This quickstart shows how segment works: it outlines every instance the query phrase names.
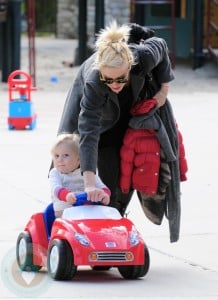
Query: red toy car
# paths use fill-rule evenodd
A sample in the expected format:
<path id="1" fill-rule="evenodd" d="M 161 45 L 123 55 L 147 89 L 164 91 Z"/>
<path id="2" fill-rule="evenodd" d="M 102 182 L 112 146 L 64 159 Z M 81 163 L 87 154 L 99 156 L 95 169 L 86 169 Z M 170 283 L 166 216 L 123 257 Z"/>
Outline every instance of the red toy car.
<path id="1" fill-rule="evenodd" d="M 122 217 L 116 209 L 111 207 L 100 205 L 78 205 L 86 201 L 86 193 L 78 195 L 76 206 L 64 210 L 62 218 L 55 218 L 52 203 L 46 208 L 44 212 L 32 215 L 23 232 L 20 233 L 17 240 L 16 251 L 17 261 L 20 269 L 26 271 L 38 271 L 43 267 L 47 267 L 48 273 L 53 279 L 60 280 L 71 280 L 76 273 L 78 266 L 89 266 L 94 270 L 108 270 L 112 267 L 117 267 L 120 273 L 124 278 L 133 279 L 145 276 L 149 269 L 149 254 L 148 249 L 140 234 L 133 223 L 129 219 Z"/>

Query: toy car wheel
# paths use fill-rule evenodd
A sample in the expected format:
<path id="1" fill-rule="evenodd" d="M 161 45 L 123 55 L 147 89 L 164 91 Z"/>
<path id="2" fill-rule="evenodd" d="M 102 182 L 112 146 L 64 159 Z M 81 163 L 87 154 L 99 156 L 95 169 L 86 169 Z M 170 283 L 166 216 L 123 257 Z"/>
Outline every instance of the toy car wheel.
<path id="1" fill-rule="evenodd" d="M 74 265 L 74 258 L 72 250 L 70 246 L 67 241 L 63 240 L 62 240 L 57 239 L 53 240 L 49 248 L 48 253 L 47 268 L 50 275 L 53 279 L 60 280 L 71 280 L 75 275 L 77 270 L 77 266 Z"/>
<path id="2" fill-rule="evenodd" d="M 23 232 L 21 233 L 20 233 L 17 240 L 16 249 L 16 255 L 17 261 L 19 268 L 23 271 L 37 271 L 41 269 L 41 266 L 34 265 L 33 262 L 33 252 L 32 239 L 29 233 L 27 232 Z"/>
<path id="3" fill-rule="evenodd" d="M 148 249 L 145 244 L 144 251 L 144 265 L 120 266 L 118 268 L 119 271 L 122 276 L 126 279 L 135 279 L 140 277 L 144 277 L 147 273 L 149 269 L 150 263 L 150 258 L 149 254 Z"/>
<path id="4" fill-rule="evenodd" d="M 29 126 L 30 131 L 31 130 L 35 129 L 36 125 L 36 120 L 33 120 L 31 124 Z"/>
<path id="5" fill-rule="evenodd" d="M 15 129 L 14 128 L 14 126 L 12 125 L 8 125 L 8 129 L 11 130 Z"/>

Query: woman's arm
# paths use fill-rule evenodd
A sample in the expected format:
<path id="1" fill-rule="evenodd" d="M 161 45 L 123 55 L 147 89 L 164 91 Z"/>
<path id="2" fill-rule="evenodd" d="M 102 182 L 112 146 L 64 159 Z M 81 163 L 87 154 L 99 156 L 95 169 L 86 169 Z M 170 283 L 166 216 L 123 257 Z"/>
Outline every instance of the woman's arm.
<path id="1" fill-rule="evenodd" d="M 169 52 L 166 41 L 162 38 L 152 37 L 154 38 L 147 39 L 144 43 L 140 45 L 138 52 L 139 58 L 139 62 L 144 74 L 150 73 L 157 85 L 157 90 L 153 97 L 157 100 L 158 104 L 158 108 L 165 104 L 167 97 L 169 89 L 169 84 L 174 78 L 173 69 L 172 71 L 171 62 L 169 56 Z"/>
<path id="2" fill-rule="evenodd" d="M 169 89 L 169 83 L 165 83 L 161 84 L 161 87 L 159 91 L 155 94 L 153 98 L 157 100 L 158 106 L 159 107 L 163 106 L 165 104 L 167 97 Z"/>
<path id="3" fill-rule="evenodd" d="M 98 155 L 98 144 L 100 135 L 102 114 L 103 112 L 103 107 L 105 103 L 105 96 L 98 83 L 90 81 L 85 83 L 84 90 L 84 94 L 81 101 L 81 109 L 78 121 L 78 126 L 80 137 L 80 150 L 79 148 L 80 156 L 80 162 L 81 172 L 87 171 L 91 171 L 96 174 Z"/>
<path id="4" fill-rule="evenodd" d="M 105 192 L 105 190 L 101 188 L 97 188 L 95 182 L 95 173 L 91 171 L 85 171 L 83 172 L 84 184 L 84 189 L 87 194 L 87 199 L 94 202 L 102 201 L 103 200 L 104 205 L 108 205 L 110 197 L 109 193 Z"/>
<path id="5" fill-rule="evenodd" d="M 63 109 L 63 110 L 60 121 L 58 130 L 58 134 L 64 132 L 72 133 L 78 129 L 78 118 L 80 111 L 80 102 L 82 97 L 83 87 L 83 83 L 81 75 L 82 68 L 81 68 L 78 73 L 67 95 Z"/>

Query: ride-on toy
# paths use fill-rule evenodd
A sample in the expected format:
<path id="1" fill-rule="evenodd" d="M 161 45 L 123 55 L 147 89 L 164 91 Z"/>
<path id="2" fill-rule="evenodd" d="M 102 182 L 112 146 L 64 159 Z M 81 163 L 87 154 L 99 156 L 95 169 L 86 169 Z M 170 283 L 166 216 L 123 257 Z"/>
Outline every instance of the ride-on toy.
<path id="1" fill-rule="evenodd" d="M 18 236 L 16 247 L 16 255 L 19 268 L 24 271 L 39 271 L 42 267 L 46 267 L 50 276 L 54 279 L 59 280 L 70 280 L 75 276 L 78 266 L 89 266 L 94 270 L 108 270 L 112 267 L 117 267 L 120 274 L 127 279 L 134 279 L 145 276 L 149 269 L 149 254 L 148 249 L 140 234 L 133 223 L 125 217 L 122 217 L 118 211 L 114 208 L 98 204 L 94 205 L 87 201 L 87 195 L 84 193 L 77 195 L 77 204 L 64 210 L 62 218 L 55 218 L 52 203 L 48 205 L 44 212 L 37 213 L 32 216 L 22 232 Z"/>
<path id="2" fill-rule="evenodd" d="M 31 98 L 31 91 L 36 90 L 36 88 L 32 86 L 32 80 L 30 75 L 24 71 L 20 70 L 16 70 L 11 73 L 8 78 L 9 107 L 8 126 L 9 130 L 16 129 L 28 129 L 33 130 L 36 126 L 36 118 L 37 118 Z"/>

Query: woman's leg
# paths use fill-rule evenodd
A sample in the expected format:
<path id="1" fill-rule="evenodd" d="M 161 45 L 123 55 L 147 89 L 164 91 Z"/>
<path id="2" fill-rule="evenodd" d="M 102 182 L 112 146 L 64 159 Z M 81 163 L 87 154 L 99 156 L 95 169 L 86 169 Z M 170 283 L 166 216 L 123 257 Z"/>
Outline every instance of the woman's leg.
<path id="1" fill-rule="evenodd" d="M 98 173 L 103 182 L 106 184 L 111 191 L 110 206 L 117 208 L 121 214 L 123 216 L 128 205 L 131 199 L 133 192 L 133 191 L 130 192 L 126 194 L 122 193 L 119 186 L 120 172 L 120 158 L 119 149 L 118 149 L 114 147 L 107 147 L 105 148 L 100 148 L 99 150 L 98 161 Z"/>

